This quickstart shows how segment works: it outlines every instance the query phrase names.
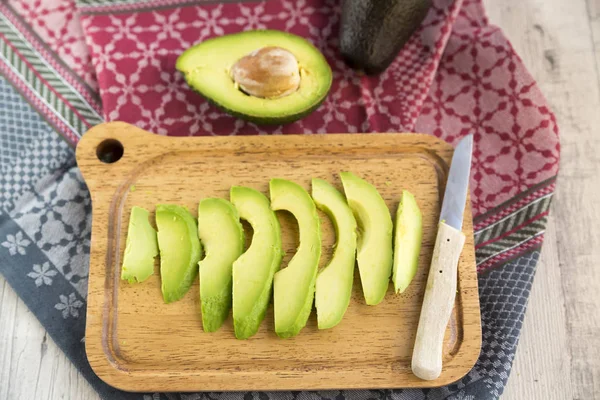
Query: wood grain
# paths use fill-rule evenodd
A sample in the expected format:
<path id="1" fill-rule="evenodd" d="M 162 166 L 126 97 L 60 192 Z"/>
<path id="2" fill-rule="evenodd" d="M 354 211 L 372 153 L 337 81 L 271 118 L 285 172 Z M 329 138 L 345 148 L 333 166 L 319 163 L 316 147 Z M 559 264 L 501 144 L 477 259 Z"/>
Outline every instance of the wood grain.
<path id="1" fill-rule="evenodd" d="M 565 299 L 562 287 L 563 274 L 560 267 L 558 257 L 558 246 L 556 240 L 556 220 L 551 218 L 548 223 L 541 260 L 538 264 L 527 313 L 519 343 L 516 359 L 503 398 L 508 400 L 537 399 L 558 400 L 575 399 L 571 377 L 571 359 L 569 351 L 570 346 L 566 323 Z"/>
<path id="2" fill-rule="evenodd" d="M 470 205 L 466 210 L 463 231 L 467 238 L 458 269 L 458 292 L 453 316 L 446 332 L 443 374 L 435 381 L 421 381 L 411 373 L 410 362 L 424 288 L 436 234 L 440 203 L 453 150 L 449 145 L 429 135 L 401 134 L 283 136 L 216 138 L 169 138 L 153 135 L 131 125 L 115 122 L 96 126 L 87 132 L 77 147 L 77 161 L 92 195 L 93 219 L 86 336 L 86 348 L 89 361 L 96 373 L 111 385 L 128 390 L 166 391 L 217 390 L 286 390 L 340 388 L 428 387 L 452 382 L 467 373 L 479 355 L 481 336 Z M 325 178 L 340 188 L 338 172 L 348 169 L 374 183 L 391 210 L 396 210 L 402 189 L 411 191 L 419 203 L 423 216 L 423 243 L 418 274 L 404 295 L 394 295 L 391 284 L 385 302 L 375 307 L 365 306 L 357 272 L 351 303 L 342 323 L 333 329 L 318 331 L 314 312 L 300 335 L 283 341 L 275 336 L 271 309 L 257 335 L 246 341 L 235 340 L 230 318 L 218 332 L 207 334 L 202 331 L 197 282 L 182 300 L 166 306 L 161 299 L 158 272 L 142 284 L 131 285 L 119 279 L 120 261 L 124 248 L 130 208 L 136 205 L 152 210 L 157 203 L 173 203 L 187 206 L 195 214 L 199 199 L 215 196 L 227 197 L 231 185 L 246 185 L 268 193 L 268 179 L 275 177 L 293 180 L 308 189 L 312 177 Z M 118 139 L 124 146 L 123 158 L 112 164 L 104 164 L 97 158 L 97 150 L 107 139 Z M 281 214 L 283 246 L 289 256 L 297 248 L 297 228 L 289 215 Z M 335 238 L 331 223 L 323 217 L 323 264 L 329 259 Z"/>
<path id="3" fill-rule="evenodd" d="M 5 400 L 20 399 L 24 400 L 37 399 L 65 399 L 94 400 L 100 398 L 72 363 L 47 334 L 35 317 L 18 297 L 0 274 L 0 399 Z"/>
<path id="4" fill-rule="evenodd" d="M 600 220 L 591 209 L 578 210 L 583 213 L 578 227 L 567 226 L 558 219 L 569 214 L 579 195 L 562 189 L 562 178 L 557 184 L 562 194 L 553 203 L 541 258 L 536 274 L 513 369 L 502 400 L 541 399 L 598 399 L 600 394 L 589 380 L 582 378 L 584 370 L 598 373 L 598 365 L 592 353 L 571 352 L 575 331 L 597 331 L 600 320 L 598 313 L 578 313 L 577 304 L 585 301 L 598 302 L 598 283 L 580 273 L 597 268 L 595 261 L 579 259 L 572 270 L 561 265 L 559 257 L 573 242 L 580 241 L 581 245 L 590 244 L 583 238 L 591 229 L 600 225 Z M 491 21 L 502 28 L 549 100 L 558 118 L 562 133 L 561 140 L 563 146 L 562 163 L 569 162 L 569 157 L 579 157 L 579 164 L 588 166 L 580 174 L 575 170 L 572 175 L 592 198 L 600 198 L 600 187 L 587 171 L 600 169 L 600 162 L 596 155 L 600 150 L 590 139 L 594 135 L 595 113 L 600 107 L 600 103 L 594 96 L 598 89 L 595 82 L 600 72 L 600 21 L 597 13 L 600 8 L 598 0 L 576 0 L 483 0 Z M 99 399 L 97 394 L 51 340 L 34 316 L 0 275 L 0 399 Z M 32 365 L 42 365 L 38 373 L 32 374 L 34 379 L 17 379 L 22 357 L 26 357 Z M 587 147 L 589 151 L 575 153 L 564 148 Z M 570 274 L 582 275 L 577 285 L 573 284 L 574 277 L 564 277 Z M 588 342 L 578 337 L 580 347 L 585 347 Z M 41 351 L 43 342 L 48 347 L 45 353 Z M 589 297 L 587 287 L 596 294 Z"/>

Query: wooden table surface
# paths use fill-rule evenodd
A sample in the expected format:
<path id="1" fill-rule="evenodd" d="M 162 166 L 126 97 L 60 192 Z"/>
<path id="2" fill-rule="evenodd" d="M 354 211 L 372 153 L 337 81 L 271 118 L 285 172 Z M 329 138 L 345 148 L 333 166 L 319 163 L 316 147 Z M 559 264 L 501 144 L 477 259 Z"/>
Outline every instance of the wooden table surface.
<path id="1" fill-rule="evenodd" d="M 600 129 L 600 0 L 485 0 L 491 21 L 502 28 L 539 84 L 557 117 L 561 131 L 562 154 L 558 188 L 552 207 L 541 258 L 535 279 L 514 366 L 503 399 L 600 399 L 600 360 L 597 356 L 600 345 L 600 230 L 591 228 L 600 226 L 600 135 L 595 129 Z M 97 395 L 48 336 L 36 319 L 5 281 L 0 277 L 0 395 L 0 399 L 99 399 Z"/>

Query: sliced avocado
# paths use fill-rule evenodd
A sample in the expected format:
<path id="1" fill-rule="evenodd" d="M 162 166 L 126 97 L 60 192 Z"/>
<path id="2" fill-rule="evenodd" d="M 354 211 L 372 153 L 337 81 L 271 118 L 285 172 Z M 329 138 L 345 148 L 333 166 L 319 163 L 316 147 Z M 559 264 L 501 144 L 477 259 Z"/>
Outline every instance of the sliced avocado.
<path id="1" fill-rule="evenodd" d="M 154 260 L 158 253 L 157 236 L 156 232 L 149 222 L 149 212 L 144 208 L 133 206 L 131 210 L 123 262 L 121 273 L 121 279 L 126 280 L 130 283 L 138 282 L 142 282 L 152 275 L 154 270 Z"/>
<path id="2" fill-rule="evenodd" d="M 239 215 L 236 209 L 229 201 L 218 198 L 208 198 L 201 201 L 198 208 L 198 235 L 204 248 L 205 258 L 199 262 L 200 286 L 200 293 L 203 328 L 205 332 L 213 332 L 219 329 L 227 317 L 232 303 L 232 264 L 242 254 L 244 247 L 244 231 L 239 219 Z"/>
<path id="3" fill-rule="evenodd" d="M 299 245 L 296 253 L 285 268 L 276 273 L 274 279 L 274 303 L 275 331 L 277 335 L 283 338 L 295 336 L 305 326 L 311 311 L 314 297 L 316 278 L 321 251 L 321 240 L 320 221 L 315 204 L 309 194 L 302 187 L 295 183 L 284 179 L 271 179 L 270 184 L 271 206 L 272 210 L 286 210 L 293 214 L 299 224 Z"/>
<path id="4" fill-rule="evenodd" d="M 326 97 L 330 89 L 332 81 L 331 68 L 319 50 L 306 40 L 290 33 L 274 30 L 252 30 L 222 36 L 206 40 L 190 48 L 180 55 L 176 63 L 176 69 L 183 73 L 189 86 L 211 102 L 232 115 L 260 124 L 279 124 L 292 122 L 306 116 L 318 107 Z"/>
<path id="5" fill-rule="evenodd" d="M 231 201 L 238 211 L 241 218 L 249 222 L 253 229 L 252 241 L 249 247 L 233 264 L 233 314 L 235 335 L 239 339 L 245 339 L 255 335 L 265 315 L 271 295 L 274 275 L 279 268 L 283 256 L 279 221 L 270 206 L 269 200 L 261 193 L 248 187 L 234 186 L 230 192 Z"/>
<path id="6" fill-rule="evenodd" d="M 354 214 L 358 224 L 359 230 L 357 249 L 357 259 L 364 297 L 367 305 L 377 305 L 382 301 L 388 288 L 392 265 L 392 238 L 393 226 L 391 217 L 386 204 L 377 190 L 373 185 L 349 172 L 340 173 L 348 203 Z"/>
<path id="7" fill-rule="evenodd" d="M 156 222 L 158 229 L 158 245 L 160 250 L 162 290 L 164 302 L 169 303 L 179 300 L 186 294 L 198 273 L 198 263 L 202 254 L 202 248 L 198 237 L 196 221 L 190 213 L 187 208 L 176 205 L 161 205 L 156 206 Z"/>
<path id="8" fill-rule="evenodd" d="M 394 283 L 395 291 L 402 293 L 406 289 L 413 279 L 417 271 L 422 239 L 422 215 L 414 196 L 409 192 L 404 190 L 398 207 L 396 216 L 395 237 L 393 268 L 393 275 L 392 279 Z"/>
<path id="9" fill-rule="evenodd" d="M 327 266 L 319 272 L 316 281 L 315 305 L 317 310 L 318 329 L 327 329 L 336 326 L 342 319 L 348 307 L 351 296 L 354 274 L 357 240 L 357 224 L 355 218 L 344 197 L 340 192 L 323 179 L 312 179 L 312 197 L 318 208 L 327 214 L 331 219 L 334 225 L 337 239 L 332 257 Z"/>

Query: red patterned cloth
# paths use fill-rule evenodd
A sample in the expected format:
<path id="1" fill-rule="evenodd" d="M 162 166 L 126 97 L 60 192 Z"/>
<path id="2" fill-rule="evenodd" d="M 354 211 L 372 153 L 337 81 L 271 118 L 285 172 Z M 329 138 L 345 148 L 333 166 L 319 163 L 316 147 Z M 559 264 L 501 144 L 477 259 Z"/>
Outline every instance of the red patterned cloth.
<path id="1" fill-rule="evenodd" d="M 479 216 L 539 182 L 556 175 L 559 149 L 556 122 L 543 97 L 508 42 L 497 28 L 489 25 L 479 0 L 469 1 L 436 0 L 421 28 L 399 54 L 394 63 L 379 77 L 359 76 L 341 61 L 338 50 L 339 1 L 321 0 L 290 0 L 198 5 L 148 11 L 83 15 L 82 21 L 98 80 L 105 119 L 123 120 L 159 134 L 174 135 L 229 135 L 268 133 L 391 132 L 416 131 L 434 134 L 454 144 L 467 133 L 475 133 L 475 159 L 471 184 L 474 213 Z M 289 125 L 265 128 L 230 117 L 212 106 L 188 88 L 182 76 L 174 68 L 177 57 L 186 48 L 209 37 L 250 29 L 281 29 L 306 37 L 322 50 L 333 69 L 334 79 L 330 94 L 322 106 L 307 118 Z"/>
<path id="2" fill-rule="evenodd" d="M 97 84 L 94 70 L 85 41 L 77 9 L 73 1 L 63 0 L 6 0 L 9 8 L 7 13 L 15 24 L 22 23 L 27 26 L 19 30 L 29 37 L 27 29 L 42 38 L 44 46 L 54 53 L 68 65 L 72 71 L 93 89 L 97 91 Z M 35 42 L 34 37 L 30 41 Z"/>

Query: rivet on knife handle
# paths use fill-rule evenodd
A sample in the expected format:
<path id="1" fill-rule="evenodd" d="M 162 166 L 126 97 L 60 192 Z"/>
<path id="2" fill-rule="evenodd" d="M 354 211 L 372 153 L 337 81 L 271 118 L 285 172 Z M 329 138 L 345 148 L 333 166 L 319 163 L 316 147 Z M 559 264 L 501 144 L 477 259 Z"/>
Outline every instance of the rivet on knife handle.
<path id="1" fill-rule="evenodd" d="M 457 281 L 457 265 L 466 238 L 463 233 L 442 222 L 440 222 L 425 292 L 412 359 L 412 371 L 418 377 L 425 380 L 433 380 L 438 378 L 442 369 L 442 355 L 444 334 L 453 308 L 456 293 Z"/>

